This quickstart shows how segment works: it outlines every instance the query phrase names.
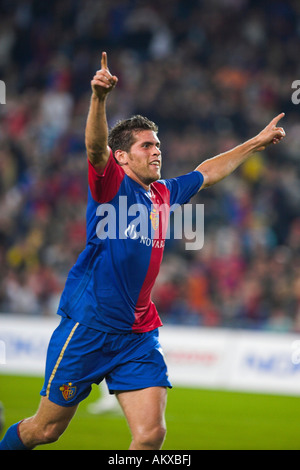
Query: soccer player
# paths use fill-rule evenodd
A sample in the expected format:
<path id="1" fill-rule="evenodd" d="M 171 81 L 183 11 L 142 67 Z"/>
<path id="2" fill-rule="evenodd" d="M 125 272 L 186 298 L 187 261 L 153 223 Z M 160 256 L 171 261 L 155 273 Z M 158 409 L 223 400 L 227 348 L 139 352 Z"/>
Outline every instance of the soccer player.
<path id="1" fill-rule="evenodd" d="M 79 403 L 88 396 L 92 385 L 105 379 L 111 393 L 115 394 L 127 420 L 132 436 L 130 449 L 141 450 L 161 449 L 166 431 L 164 414 L 168 389 L 171 385 L 159 341 L 158 329 L 162 324 L 155 306 L 151 300 L 151 290 L 158 274 L 163 253 L 166 225 L 171 205 L 187 203 L 200 189 L 213 185 L 231 173 L 251 155 L 272 143 L 277 144 L 285 135 L 284 129 L 276 126 L 284 114 L 279 114 L 255 137 L 231 150 L 203 162 L 191 173 L 169 180 L 161 180 L 162 158 L 157 126 L 145 117 L 136 116 L 120 122 L 109 132 L 106 117 L 106 99 L 117 83 L 117 77 L 111 74 L 107 65 L 107 54 L 102 52 L 101 67 L 91 81 L 92 93 L 85 134 L 88 163 L 87 243 L 86 247 L 69 273 L 59 306 L 60 324 L 53 334 L 48 347 L 44 385 L 40 405 L 36 414 L 11 426 L 0 443 L 0 449 L 32 449 L 39 445 L 56 441 L 65 430 L 73 416 Z"/>

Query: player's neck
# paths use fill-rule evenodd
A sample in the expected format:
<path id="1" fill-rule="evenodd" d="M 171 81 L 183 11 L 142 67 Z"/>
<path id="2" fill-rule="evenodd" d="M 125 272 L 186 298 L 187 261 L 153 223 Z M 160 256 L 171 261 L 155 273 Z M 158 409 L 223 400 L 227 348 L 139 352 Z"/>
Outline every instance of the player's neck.
<path id="1" fill-rule="evenodd" d="M 127 176 L 133 180 L 137 183 L 143 188 L 147 191 L 149 192 L 152 181 L 148 182 L 150 183 L 144 181 L 140 178 L 135 173 L 131 171 L 128 167 L 124 166 L 123 168 Z"/>

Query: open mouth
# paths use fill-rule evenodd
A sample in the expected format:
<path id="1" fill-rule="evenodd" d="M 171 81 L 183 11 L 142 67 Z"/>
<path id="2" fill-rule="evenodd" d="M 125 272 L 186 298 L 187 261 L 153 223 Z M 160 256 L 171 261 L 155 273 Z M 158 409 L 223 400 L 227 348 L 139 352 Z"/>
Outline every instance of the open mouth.
<path id="1" fill-rule="evenodd" d="M 160 167 L 160 161 L 158 160 L 156 160 L 150 163 L 151 166 L 154 166 L 159 169 Z"/>

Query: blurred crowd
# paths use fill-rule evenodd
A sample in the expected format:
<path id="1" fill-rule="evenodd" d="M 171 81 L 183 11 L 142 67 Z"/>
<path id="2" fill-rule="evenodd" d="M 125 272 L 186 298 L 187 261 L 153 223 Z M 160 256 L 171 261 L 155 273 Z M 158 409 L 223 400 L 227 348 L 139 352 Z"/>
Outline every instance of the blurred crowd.
<path id="1" fill-rule="evenodd" d="M 276 115 L 283 111 L 286 115 L 282 123 L 288 135 L 283 142 L 255 155 L 227 179 L 195 196 L 192 202 L 204 205 L 204 244 L 201 250 L 186 250 L 185 240 L 168 240 L 163 264 L 152 296 L 164 322 L 201 326 L 260 329 L 284 332 L 300 332 L 300 107 L 291 101 L 293 80 L 300 79 L 300 5 L 299 1 L 203 0 L 152 0 L 148 2 L 136 0 L 71 0 L 44 2 L 36 0 L 2 0 L 0 6 L 0 79 L 6 83 L 6 103 L 0 105 L 0 312 L 39 315 L 54 315 L 68 272 L 85 246 L 85 214 L 87 198 L 87 168 L 84 141 L 84 131 L 91 93 L 90 80 L 100 65 L 102 50 L 108 51 L 108 66 L 120 81 L 108 100 L 108 125 L 134 114 L 142 114 L 158 123 L 163 155 L 163 177 L 168 178 L 191 171 L 203 160 L 226 150 L 255 135 Z"/>

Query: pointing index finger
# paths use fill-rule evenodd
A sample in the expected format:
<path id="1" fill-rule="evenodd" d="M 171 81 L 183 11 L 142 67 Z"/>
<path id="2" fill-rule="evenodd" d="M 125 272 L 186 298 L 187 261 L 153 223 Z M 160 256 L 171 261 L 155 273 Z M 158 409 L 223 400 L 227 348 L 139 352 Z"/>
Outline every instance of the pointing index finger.
<path id="1" fill-rule="evenodd" d="M 276 127 L 278 122 L 279 122 L 279 120 L 283 118 L 285 115 L 285 113 L 282 113 L 277 116 L 271 121 L 272 125 Z"/>
<path id="2" fill-rule="evenodd" d="M 101 64 L 101 68 L 107 69 L 108 68 L 107 65 L 107 54 L 106 52 L 102 52 Z"/>

